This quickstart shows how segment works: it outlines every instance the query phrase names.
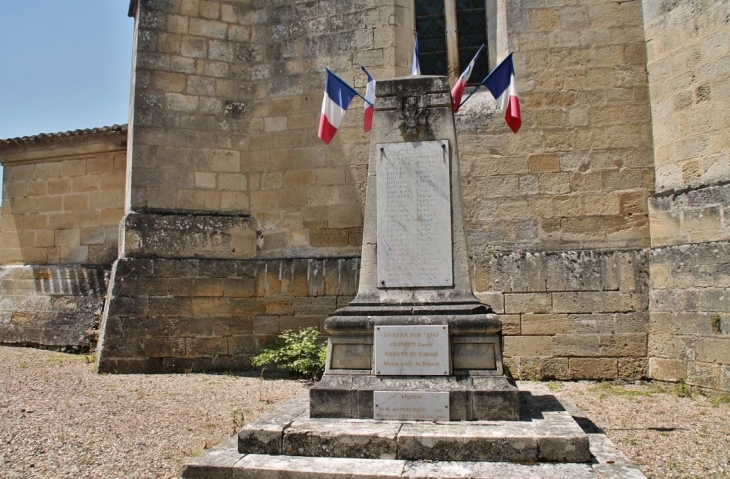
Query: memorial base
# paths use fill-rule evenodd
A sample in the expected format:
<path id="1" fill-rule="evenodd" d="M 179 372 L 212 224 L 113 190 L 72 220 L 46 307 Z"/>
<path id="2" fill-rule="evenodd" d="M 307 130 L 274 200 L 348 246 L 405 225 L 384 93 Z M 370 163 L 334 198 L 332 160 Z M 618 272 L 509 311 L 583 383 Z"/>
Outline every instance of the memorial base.
<path id="1" fill-rule="evenodd" d="M 559 401 L 541 384 L 529 383 L 520 385 L 521 421 L 436 422 L 312 419 L 309 414 L 306 395 L 244 426 L 238 435 L 186 463 L 182 472 L 183 479 L 213 479 L 328 478 L 337 477 L 360 478 L 481 478 L 510 477 L 548 479 L 646 478 L 615 447 L 605 435 L 590 426 L 589 421 L 569 403 Z M 582 428 L 573 417 L 581 417 Z"/>
<path id="2" fill-rule="evenodd" d="M 442 418 L 440 414 L 423 413 L 417 418 L 410 411 L 421 409 L 408 402 L 415 393 L 442 393 L 443 408 L 448 408 L 448 421 L 507 420 L 519 420 L 519 405 L 518 390 L 503 374 L 501 339 L 501 320 L 484 304 L 473 302 L 456 303 L 416 305 L 351 305 L 338 311 L 324 322 L 329 336 L 326 370 L 322 380 L 310 390 L 310 409 L 312 418 L 384 419 L 375 414 L 374 394 L 379 391 L 402 392 L 405 400 L 397 406 L 407 412 L 399 419 L 417 419 L 429 421 Z M 443 329 L 448 335 L 420 352 L 417 345 L 425 341 L 420 336 L 413 346 L 413 359 L 393 359 L 396 363 L 400 360 L 400 371 L 397 365 L 387 374 L 381 374 L 388 350 L 377 354 L 374 342 L 378 328 L 390 328 L 396 331 L 411 331 L 424 337 L 431 331 Z M 411 339 L 408 335 L 394 339 L 392 352 L 397 352 L 396 346 Z M 429 375 L 416 372 L 426 362 L 433 366 Z M 421 362 L 421 352 L 426 360 Z"/>
<path id="3" fill-rule="evenodd" d="M 421 392 L 442 392 L 448 394 L 448 420 L 453 421 L 495 420 L 514 421 L 519 420 L 519 391 L 502 376 L 482 376 L 478 377 L 458 376 L 436 377 L 381 377 L 357 375 L 330 375 L 324 377 L 319 383 L 310 389 L 310 413 L 312 418 L 344 418 L 373 419 L 375 404 L 373 400 L 374 391 L 385 391 L 400 392 L 406 395 Z"/>

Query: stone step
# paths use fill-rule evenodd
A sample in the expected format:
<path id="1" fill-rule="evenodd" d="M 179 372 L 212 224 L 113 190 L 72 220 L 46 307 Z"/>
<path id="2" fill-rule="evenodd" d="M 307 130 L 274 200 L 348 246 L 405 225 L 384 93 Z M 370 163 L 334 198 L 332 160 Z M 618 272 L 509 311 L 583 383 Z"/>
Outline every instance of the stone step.
<path id="1" fill-rule="evenodd" d="M 436 462 L 383 459 L 331 458 L 253 454 L 245 455 L 237 452 L 237 438 L 234 437 L 202 455 L 188 461 L 184 467 L 181 475 L 181 479 L 294 479 L 367 478 L 428 479 L 432 478 L 449 479 L 465 478 L 488 479 L 518 478 L 523 479 L 646 479 L 642 473 L 629 463 L 609 440 L 607 444 L 599 438 L 597 452 L 605 454 L 594 459 L 592 464 L 558 463 L 519 464 L 502 462 L 444 461 Z"/>
<path id="2" fill-rule="evenodd" d="M 440 423 L 353 420 L 336 420 L 328 425 L 334 428 L 328 437 L 322 428 L 308 441 L 302 438 L 307 435 L 305 425 L 324 424 L 323 419 L 309 420 L 306 395 L 260 419 L 256 428 L 245 427 L 239 434 L 199 456 L 188 460 L 182 471 L 182 479 L 318 479 L 343 477 L 352 478 L 443 478 L 475 478 L 588 479 L 647 479 L 625 457 L 605 435 L 592 425 L 573 404 L 558 401 L 542 384 L 520 384 L 524 395 L 520 421 L 504 422 L 462 422 Z M 534 434 L 523 449 L 510 449 L 509 454 L 499 450 L 506 444 L 498 439 L 507 436 L 518 437 L 508 428 L 532 425 Z M 458 460 L 426 460 L 445 436 L 450 444 L 447 450 L 462 449 L 469 452 L 454 453 L 453 457 L 492 457 L 492 461 Z M 527 464 L 493 460 L 499 457 L 516 455 L 520 459 L 525 451 L 533 451 L 534 440 L 537 444 L 538 460 Z M 273 454 L 238 452 L 242 437 L 264 449 L 279 451 Z M 379 437 L 394 438 L 400 434 L 403 440 L 393 456 L 393 449 L 379 449 L 372 444 L 381 444 Z M 285 428 L 297 433 L 292 435 L 290 455 L 282 454 Z M 562 462 L 583 455 L 582 438 L 586 439 L 590 449 L 585 463 Z M 325 454 L 319 457 L 302 455 L 293 440 L 296 436 L 303 442 L 302 451 Z M 574 417 L 580 418 L 586 429 L 580 428 L 583 436 L 576 434 Z M 371 451 L 366 454 L 376 458 L 363 458 L 360 449 Z M 368 431 L 380 423 L 383 428 Z M 475 452 L 480 448 L 490 450 L 486 452 Z M 400 454 L 413 458 L 398 457 L 400 447 Z M 336 457 L 338 454 L 356 457 Z M 330 441 L 325 449 L 325 438 Z M 436 456 L 445 457 L 440 451 Z"/>
<path id="3" fill-rule="evenodd" d="M 306 398 L 301 398 L 243 427 L 239 433 L 239 449 L 240 453 L 318 457 L 447 461 L 477 461 L 531 463 L 543 461 L 579 463 L 590 461 L 588 436 L 556 399 L 545 391 L 521 391 L 521 421 L 451 421 L 435 422 L 413 421 L 380 421 L 364 419 L 309 418 Z"/>

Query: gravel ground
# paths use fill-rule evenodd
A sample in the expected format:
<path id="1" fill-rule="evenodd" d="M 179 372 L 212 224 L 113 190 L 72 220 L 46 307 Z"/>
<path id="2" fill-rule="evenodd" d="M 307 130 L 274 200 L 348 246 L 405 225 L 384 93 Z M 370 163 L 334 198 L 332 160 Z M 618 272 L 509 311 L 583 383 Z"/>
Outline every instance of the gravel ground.
<path id="1" fill-rule="evenodd" d="M 193 456 L 231 436 L 240 425 L 276 407 L 278 403 L 306 392 L 309 383 L 297 381 L 272 380 L 234 375 L 191 374 L 187 375 L 97 375 L 85 357 L 21 348 L 0 347 L 0 478 L 176 478 L 186 457 Z M 647 476 L 657 478 L 730 478 L 730 402 L 699 396 L 681 397 L 673 386 L 643 385 L 615 385 L 591 382 L 549 383 L 548 387 L 557 395 L 572 400 Z"/>
<path id="2" fill-rule="evenodd" d="M 612 440 L 625 455 L 649 478 L 706 478 L 710 479 L 730 478 L 730 397 L 720 397 L 712 398 L 698 394 L 688 395 L 688 391 L 673 385 L 651 383 L 622 385 L 582 381 L 575 383 L 548 383 L 548 387 L 560 398 L 567 398 L 584 411 L 589 419 Z"/>

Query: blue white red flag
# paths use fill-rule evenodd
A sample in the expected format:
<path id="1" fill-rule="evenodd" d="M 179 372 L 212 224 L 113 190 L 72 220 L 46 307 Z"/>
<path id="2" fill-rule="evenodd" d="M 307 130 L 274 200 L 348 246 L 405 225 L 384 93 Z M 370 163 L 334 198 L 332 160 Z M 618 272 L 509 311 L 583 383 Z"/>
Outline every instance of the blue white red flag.
<path id="1" fill-rule="evenodd" d="M 372 128 L 373 117 L 374 113 L 375 89 L 376 82 L 375 80 L 364 67 L 361 67 L 366 74 L 368 79 L 365 97 L 364 111 L 363 130 L 368 133 Z"/>
<path id="2" fill-rule="evenodd" d="M 411 76 L 420 76 L 421 72 L 419 58 L 418 34 L 416 34 L 415 37 L 414 47 L 412 61 L 412 69 Z"/>
<path id="3" fill-rule="evenodd" d="M 480 83 L 487 87 L 497 101 L 505 115 L 505 119 L 511 130 L 515 133 L 520 129 L 521 121 L 520 105 L 516 87 L 516 83 L 512 58 L 512 52 Z"/>
<path id="4" fill-rule="evenodd" d="M 353 98 L 357 94 L 354 89 L 329 70 L 327 70 L 327 74 L 325 86 L 325 90 L 318 133 L 318 137 L 328 145 L 338 130 L 338 129 L 349 105 Z"/>
<path id="5" fill-rule="evenodd" d="M 482 45 L 464 71 L 461 75 L 451 91 L 452 99 L 452 108 L 454 112 L 458 111 L 465 88 L 472 72 L 477 58 L 485 45 Z"/>

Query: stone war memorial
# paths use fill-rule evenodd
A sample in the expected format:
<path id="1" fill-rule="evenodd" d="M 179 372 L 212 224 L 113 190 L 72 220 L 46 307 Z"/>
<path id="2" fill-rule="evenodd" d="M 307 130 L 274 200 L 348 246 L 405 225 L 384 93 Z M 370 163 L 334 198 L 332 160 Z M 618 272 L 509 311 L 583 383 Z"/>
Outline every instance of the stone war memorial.
<path id="1" fill-rule="evenodd" d="M 324 322 L 329 336 L 328 361 L 323 379 L 310 392 L 311 417 L 389 418 L 385 408 L 408 407 L 402 400 L 405 392 L 412 391 L 431 404 L 427 410 L 438 409 L 438 417 L 455 420 L 478 419 L 516 420 L 518 416 L 517 391 L 505 378 L 502 371 L 501 323 L 490 307 L 479 302 L 472 293 L 469 275 L 467 247 L 464 234 L 457 145 L 448 82 L 445 77 L 415 77 L 378 82 L 368 173 L 360 278 L 357 296 L 349 305 L 338 310 Z M 433 413 L 417 419 L 434 419 Z"/>
<path id="2" fill-rule="evenodd" d="M 95 352 L 100 374 L 251 371 L 251 358 L 284 331 L 315 327 L 329 346 L 325 376 L 307 398 L 266 419 L 240 438 L 242 454 L 237 440 L 216 450 L 217 456 L 269 465 L 285 460 L 316 469 L 318 461 L 382 461 L 375 468 L 397 468 L 416 457 L 460 464 L 492 458 L 496 467 L 534 462 L 579 478 L 587 440 L 594 458 L 611 448 L 592 433 L 584 437 L 545 389 L 516 389 L 508 378 L 547 380 L 659 380 L 727 396 L 730 391 L 730 136 L 729 1 L 534 0 L 130 0 L 134 29 L 129 124 L 0 140 L 3 193 L 0 233 L 0 344 Z M 477 83 L 512 51 L 522 112 L 522 129 L 514 135 L 489 92 L 482 88 L 454 115 L 448 94 L 481 44 L 486 45 L 470 79 Z M 356 98 L 329 145 L 317 138 L 325 67 L 362 92 L 367 84 L 362 65 L 378 82 L 373 130 L 363 132 L 361 102 Z M 422 76 L 410 78 L 415 32 L 419 34 Z M 372 458 L 356 457 L 337 431 L 346 431 Z M 186 476 L 204 475 L 206 458 L 186 469 Z M 489 442 L 496 428 L 520 443 Z M 420 469 L 411 476 L 445 475 Z"/>
<path id="3" fill-rule="evenodd" d="M 501 321 L 491 307 L 480 302 L 472 293 L 462 213 L 459 160 L 448 79 L 440 76 L 411 76 L 378 82 L 370 150 L 359 288 L 355 299 L 326 319 L 324 327 L 329 336 L 325 373 L 321 381 L 311 388 L 308 395 L 244 426 L 235 438 L 186 464 L 182 477 L 346 477 L 598 477 L 590 464 L 589 436 L 546 388 L 521 391 L 503 374 Z M 598 452 L 598 472 L 644 477 L 624 460 L 617 466 Z"/>

